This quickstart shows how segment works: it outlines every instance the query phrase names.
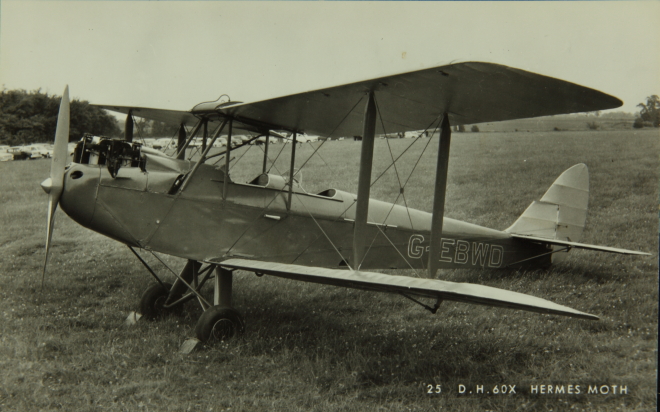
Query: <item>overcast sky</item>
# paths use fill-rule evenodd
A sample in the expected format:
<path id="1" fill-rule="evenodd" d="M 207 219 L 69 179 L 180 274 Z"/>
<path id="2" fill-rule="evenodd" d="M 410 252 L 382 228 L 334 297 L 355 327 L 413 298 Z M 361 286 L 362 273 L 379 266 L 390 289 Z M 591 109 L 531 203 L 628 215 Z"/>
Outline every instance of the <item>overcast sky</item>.
<path id="1" fill-rule="evenodd" d="M 6 89 L 39 89 L 59 96 L 68 83 L 73 97 L 100 104 L 114 104 L 188 110 L 198 102 L 213 100 L 226 93 L 234 100 L 247 102 L 458 61 L 470 60 L 495 62 L 567 80 L 617 96 L 624 101 L 623 110 L 634 112 L 647 95 L 660 94 L 660 1 L 618 2 L 273 2 L 73 1 L 1 1 L 0 81 Z"/>

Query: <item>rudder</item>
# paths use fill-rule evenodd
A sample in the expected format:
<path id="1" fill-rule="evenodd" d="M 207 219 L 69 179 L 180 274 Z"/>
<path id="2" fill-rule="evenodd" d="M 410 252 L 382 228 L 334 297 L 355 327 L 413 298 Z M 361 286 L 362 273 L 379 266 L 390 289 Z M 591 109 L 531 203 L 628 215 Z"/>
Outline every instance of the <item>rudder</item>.
<path id="1" fill-rule="evenodd" d="M 585 225 L 588 207 L 589 189 L 589 180 L 588 169 L 585 164 L 577 164 L 563 172 L 555 181 L 540 200 L 533 202 L 506 232 L 523 235 L 579 242 Z"/>

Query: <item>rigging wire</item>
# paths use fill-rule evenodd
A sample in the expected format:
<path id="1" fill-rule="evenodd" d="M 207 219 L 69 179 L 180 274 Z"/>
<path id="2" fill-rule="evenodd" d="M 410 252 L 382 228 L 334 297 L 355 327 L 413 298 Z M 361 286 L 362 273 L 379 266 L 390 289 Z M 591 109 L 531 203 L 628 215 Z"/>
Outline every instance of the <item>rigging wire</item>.
<path id="1" fill-rule="evenodd" d="M 269 167 L 273 168 L 274 167 L 278 174 L 281 176 L 282 174 L 273 161 L 269 159 L 271 158 L 267 156 L 265 158 L 269 160 L 271 164 L 271 166 Z M 258 144 L 259 148 L 263 154 L 266 154 L 266 152 L 261 146 L 260 144 L 259 146 Z M 267 173 L 271 170 L 269 169 L 265 172 Z"/>
<path id="2" fill-rule="evenodd" d="M 146 145 L 144 138 L 142 135 L 141 130 L 140 123 L 135 121 L 135 117 L 131 114 L 130 114 L 133 124 L 137 127 L 138 135 L 139 139 L 141 139 L 143 144 Z"/>
<path id="3" fill-rule="evenodd" d="M 258 215 L 248 226 L 232 245 L 227 251 L 226 254 L 232 249 L 256 222 L 262 215 Z M 363 95 L 355 104 L 346 114 L 337 125 L 329 135 L 331 135 L 337 130 L 350 114 L 364 98 Z M 275 165 L 275 163 L 284 149 L 286 145 L 283 142 L 283 146 L 275 159 L 272 163 L 271 168 L 268 169 L 267 174 Z M 278 196 L 276 194 L 271 201 L 265 206 L 264 210 L 268 210 L 268 209 L 272 203 Z M 325 142 L 325 140 L 315 151 L 303 164 L 303 167 Z M 335 221 L 339 219 L 353 204 L 350 204 L 335 220 Z M 279 194 L 284 192 L 284 187 L 279 190 Z M 290 186 L 292 183 L 293 179 L 290 179 Z M 310 247 L 308 246 L 305 250 L 306 250 Z M 323 232 L 326 237 L 328 236 Z M 296 259 L 301 256 L 299 255 Z M 298 171 L 300 171 L 301 167 Z"/>
<path id="4" fill-rule="evenodd" d="M 353 272 L 353 268 L 349 264 L 347 260 L 341 253 L 337 247 L 327 234 L 307 207 L 304 202 L 299 200 L 316 225 L 322 233 L 330 243 L 334 250 L 338 253 L 342 260 L 348 267 Z M 299 198 L 299 194 L 297 192 L 295 197 Z M 300 256 L 299 255 L 296 259 Z"/>
<path id="5" fill-rule="evenodd" d="M 399 194 L 391 206 L 387 214 L 383 220 L 384 225 L 393 210 L 400 197 L 404 198 L 403 199 L 407 215 L 412 229 L 414 229 L 412 219 L 405 194 L 405 187 L 410 179 L 430 142 L 432 138 L 429 138 L 428 142 L 419 156 L 405 183 L 401 185 L 401 179 L 396 166 L 396 162 L 401 156 L 396 159 L 395 160 L 388 139 L 387 143 L 393 163 L 385 170 L 387 171 L 390 167 L 394 166 L 399 186 Z M 376 105 L 380 121 L 385 135 L 387 135 L 385 127 L 379 107 L 376 100 Z M 364 255 L 363 260 L 365 259 L 374 244 L 378 234 L 377 232 Z M 387 235 L 381 231 L 386 238 L 395 248 L 399 252 Z M 417 140 L 421 137 L 422 133 L 424 133 L 428 130 L 428 126 L 423 132 L 418 135 Z M 414 269 L 406 259 L 406 263 L 414 270 Z M 406 150 L 412 146 L 413 142 Z M 373 185 L 378 179 L 371 184 Z M 437 125 L 434 132 L 437 130 Z M 438 120 L 437 117 L 434 122 Z M 433 124 L 432 122 L 429 127 Z"/>
<path id="6" fill-rule="evenodd" d="M 397 161 L 421 138 L 421 134 L 395 159 L 394 163 L 395 162 Z M 372 187 L 389 169 L 394 164 L 390 164 L 371 184 Z M 425 131 L 426 131 L 439 119 L 441 115 L 440 115 L 434 119 L 424 130 Z"/>
<path id="7" fill-rule="evenodd" d="M 282 152 L 286 146 L 286 142 L 285 144 L 283 139 L 282 142 L 282 147 L 279 152 L 275 159 L 274 161 L 273 159 L 271 166 L 267 171 L 268 174 L 275 165 L 275 163 L 278 159 Z M 280 173 L 279 170 L 278 173 Z"/>
<path id="8" fill-rule="evenodd" d="M 254 145 L 248 145 L 248 147 L 233 165 L 230 165 L 229 169 L 231 170 L 233 166 L 234 167 L 235 167 L 245 155 L 253 146 Z"/>
<path id="9" fill-rule="evenodd" d="M 275 168 L 278 174 L 282 175 L 282 174 L 271 159 L 267 155 L 267 160 L 271 162 L 271 168 Z M 259 145 L 260 150 L 265 154 L 265 151 L 262 147 L 261 149 L 261 145 Z M 271 170 L 269 169 L 265 172 L 267 173 Z"/>

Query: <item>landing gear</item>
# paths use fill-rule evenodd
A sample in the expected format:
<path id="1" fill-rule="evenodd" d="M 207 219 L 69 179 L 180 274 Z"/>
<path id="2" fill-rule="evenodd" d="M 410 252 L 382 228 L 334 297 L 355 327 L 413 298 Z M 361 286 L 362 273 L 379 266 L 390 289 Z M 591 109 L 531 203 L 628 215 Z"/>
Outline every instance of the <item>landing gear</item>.
<path id="1" fill-rule="evenodd" d="M 168 283 L 154 284 L 145 290 L 140 301 L 139 310 L 145 319 L 154 320 L 164 317 L 170 311 L 164 307 L 166 301 L 168 297 L 172 285 Z"/>
<path id="2" fill-rule="evenodd" d="M 147 263 L 131 248 L 133 252 L 159 283 L 150 286 L 144 293 L 140 302 L 140 312 L 146 319 L 155 320 L 182 308 L 183 303 L 196 298 L 204 311 L 198 321 L 195 329 L 198 341 L 205 343 L 213 343 L 233 338 L 243 333 L 245 328 L 245 324 L 240 314 L 232 306 L 232 294 L 233 272 L 212 264 L 203 268 L 201 263 L 190 259 L 180 273 L 174 271 L 156 255 L 152 253 L 156 258 L 174 274 L 177 279 L 174 284 L 164 283 L 160 279 Z M 205 282 L 210 279 L 214 279 L 214 290 L 213 303 L 209 302 L 200 292 Z"/>
<path id="3" fill-rule="evenodd" d="M 202 342 L 207 343 L 213 343 L 233 338 L 243 333 L 245 328 L 245 324 L 239 313 L 231 307 L 233 272 L 219 267 L 215 269 L 214 286 L 214 306 L 207 308 L 198 321 L 196 328 L 197 339 Z"/>
<path id="4" fill-rule="evenodd" d="M 243 319 L 235 309 L 228 307 L 214 306 L 207 309 L 198 320 L 196 327 L 196 335 L 197 339 L 208 344 L 230 339 L 243 333 L 245 327 Z"/>

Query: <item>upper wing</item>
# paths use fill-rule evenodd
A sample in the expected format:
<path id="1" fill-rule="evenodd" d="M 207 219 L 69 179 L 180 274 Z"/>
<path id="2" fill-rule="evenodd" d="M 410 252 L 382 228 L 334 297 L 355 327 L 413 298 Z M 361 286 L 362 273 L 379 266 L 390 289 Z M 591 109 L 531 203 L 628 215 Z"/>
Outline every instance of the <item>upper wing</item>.
<path id="1" fill-rule="evenodd" d="M 639 255 L 652 256 L 648 253 L 617 248 L 587 244 L 575 242 L 533 236 L 521 235 L 512 233 L 511 237 L 517 238 L 550 245 L 564 246 L 568 246 L 572 248 L 576 248 L 600 251 L 614 253 L 634 255 Z"/>
<path id="2" fill-rule="evenodd" d="M 135 116 L 158 121 L 174 125 L 186 124 L 191 125 L 195 124 L 200 119 L 191 111 L 187 111 L 163 109 L 139 107 L 110 105 L 101 105 L 93 104 L 91 105 L 105 110 L 109 110 L 125 114 L 131 113 Z M 257 132 L 261 129 L 246 125 L 239 125 L 234 126 L 235 129 L 252 132 Z M 211 123 L 216 122 L 216 124 L 223 119 L 216 117 L 209 119 Z M 226 131 L 221 135 L 227 135 Z"/>
<path id="3" fill-rule="evenodd" d="M 371 272 L 353 271 L 256 261 L 243 259 L 229 259 L 218 263 L 223 267 L 246 270 L 303 281 L 377 291 L 396 293 L 404 293 L 410 295 L 509 308 L 597 320 L 596 316 L 586 313 L 539 298 L 528 295 L 481 285 L 390 275 Z"/>
<path id="4" fill-rule="evenodd" d="M 175 125 L 184 124 L 194 124 L 198 119 L 189 111 L 171 110 L 139 107 L 104 105 L 96 105 L 91 105 L 103 109 L 126 114 L 130 111 L 135 116 Z"/>
<path id="5" fill-rule="evenodd" d="M 196 106 L 192 111 L 197 114 L 222 113 L 248 122 L 253 121 L 287 130 L 298 130 L 323 136 L 349 136 L 362 134 L 365 93 L 374 90 L 377 105 L 382 121 L 377 121 L 378 133 L 422 130 L 427 128 L 440 116 L 447 112 L 452 125 L 467 124 L 570 113 L 602 110 L 621 106 L 622 102 L 618 99 L 595 90 L 557 79 L 497 64 L 476 62 L 454 64 L 362 81 L 344 85 L 255 102 L 221 107 L 214 103 L 206 103 Z"/>
<path id="6" fill-rule="evenodd" d="M 197 105 L 190 112 L 114 106 L 98 106 L 107 109 L 127 113 L 130 108 L 139 116 L 171 123 L 180 123 L 184 120 L 194 120 L 193 115 L 215 117 L 230 116 L 246 125 L 251 125 L 263 131 L 267 129 L 297 131 L 328 137 L 362 135 L 364 99 L 367 92 L 373 90 L 381 120 L 377 121 L 377 133 L 388 133 L 424 130 L 445 113 L 449 114 L 451 125 L 457 125 L 580 112 L 604 110 L 621 106 L 622 102 L 616 98 L 595 90 L 553 78 L 497 64 L 477 62 L 453 64 L 373 79 L 249 103 L 208 102 Z"/>

